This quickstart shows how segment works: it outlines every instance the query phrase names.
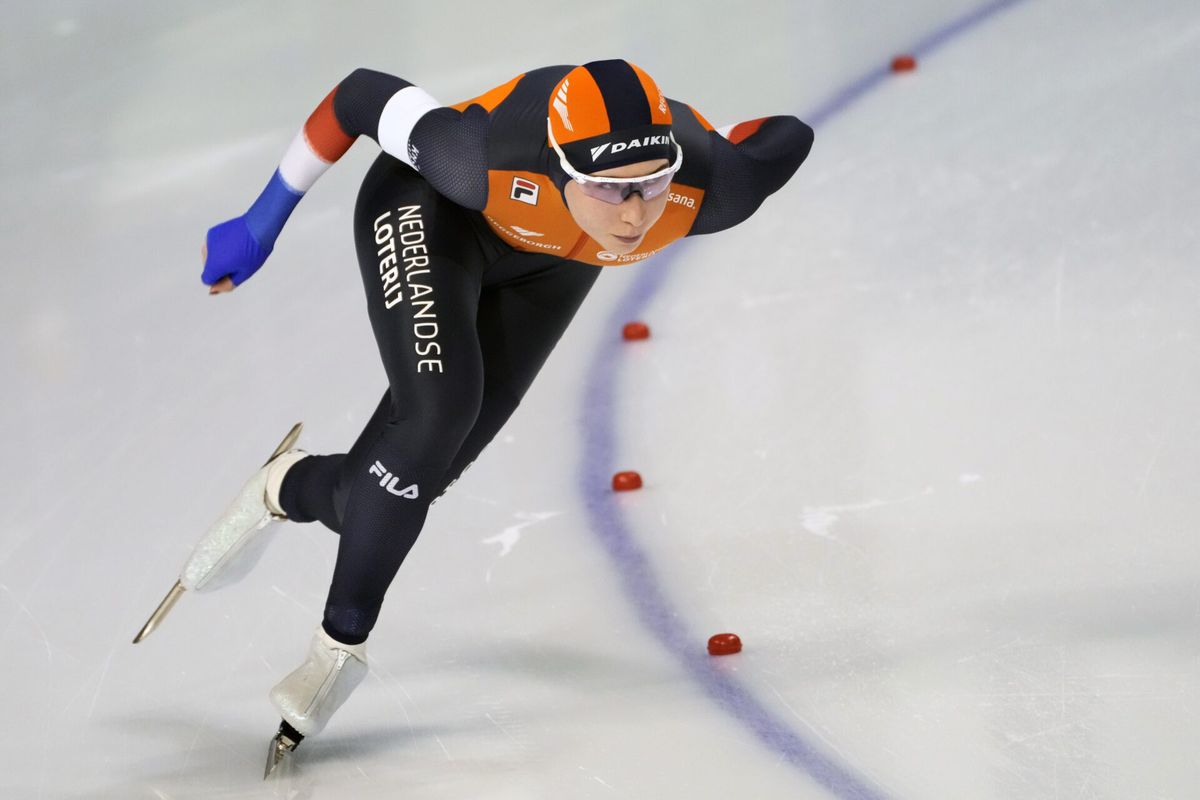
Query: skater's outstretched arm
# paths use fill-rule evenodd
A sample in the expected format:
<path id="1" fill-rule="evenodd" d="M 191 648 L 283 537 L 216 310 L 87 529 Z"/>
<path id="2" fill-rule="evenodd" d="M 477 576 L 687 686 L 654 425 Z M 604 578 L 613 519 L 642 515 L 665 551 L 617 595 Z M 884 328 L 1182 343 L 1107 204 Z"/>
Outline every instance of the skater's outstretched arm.
<path id="1" fill-rule="evenodd" d="M 714 129 L 693 110 L 698 121 L 709 130 L 711 175 L 702 206 L 688 235 L 706 234 L 724 230 L 740 223 L 752 215 L 766 198 L 784 185 L 808 156 L 814 140 L 813 130 L 798 118 L 788 115 L 771 116 Z"/>
<path id="2" fill-rule="evenodd" d="M 476 104 L 461 110 L 443 107 L 422 89 L 396 76 L 359 68 L 339 83 L 320 103 L 297 134 L 263 192 L 246 213 L 211 228 L 205 240 L 203 282 L 212 287 L 210 293 L 228 291 L 245 281 L 264 263 L 291 212 L 317 179 L 350 148 L 359 135 L 371 136 L 387 153 L 419 170 L 440 194 L 463 206 L 481 210 L 487 203 L 487 112 Z"/>

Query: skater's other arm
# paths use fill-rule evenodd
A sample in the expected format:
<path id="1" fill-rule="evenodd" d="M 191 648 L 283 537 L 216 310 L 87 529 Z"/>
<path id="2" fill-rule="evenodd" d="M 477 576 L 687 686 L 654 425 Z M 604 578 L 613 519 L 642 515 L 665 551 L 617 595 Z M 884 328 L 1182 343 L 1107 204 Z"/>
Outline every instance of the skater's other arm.
<path id="1" fill-rule="evenodd" d="M 750 217 L 768 196 L 778 190 L 789 180 L 809 154 L 814 138 L 812 128 L 794 116 L 783 115 L 762 118 L 708 131 L 711 144 L 711 173 L 702 205 L 688 235 L 707 234 L 730 228 Z M 706 128 L 711 127 L 697 114 L 698 118 Z"/>
<path id="2" fill-rule="evenodd" d="M 244 215 L 209 229 L 206 245 L 204 283 L 214 286 L 210 293 L 229 290 L 251 276 L 265 260 L 294 208 L 322 174 L 347 152 L 359 135 L 366 135 L 378 142 L 384 151 L 420 171 L 437 191 L 460 205 L 481 210 L 486 205 L 487 183 L 486 147 L 488 112 L 476 105 L 462 111 L 444 107 L 418 87 L 398 77 L 366 69 L 357 69 L 339 83 L 320 103 L 297 134 L 263 192 Z"/>

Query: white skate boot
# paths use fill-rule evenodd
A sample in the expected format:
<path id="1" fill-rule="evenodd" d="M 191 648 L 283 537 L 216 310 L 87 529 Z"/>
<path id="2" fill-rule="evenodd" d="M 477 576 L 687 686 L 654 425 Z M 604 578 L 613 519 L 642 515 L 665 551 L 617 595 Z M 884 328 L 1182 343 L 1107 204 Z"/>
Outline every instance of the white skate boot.
<path id="1" fill-rule="evenodd" d="M 318 628 L 311 641 L 306 661 L 271 689 L 270 698 L 281 714 L 282 724 L 270 744 L 264 777 L 268 777 L 280 762 L 306 737 L 320 732 L 368 673 L 366 643 L 350 645 L 336 641 L 326 633 L 322 626 Z"/>
<path id="2" fill-rule="evenodd" d="M 153 630 L 186 589 L 199 592 L 214 590 L 238 581 L 248 573 L 259 560 L 274 532 L 273 522 L 288 519 L 279 506 L 279 491 L 287 469 L 309 454 L 303 451 L 290 449 L 298 437 L 303 423 L 297 423 L 268 460 L 245 484 L 238 495 L 198 542 L 183 567 L 179 579 L 133 641 L 138 643 Z"/>

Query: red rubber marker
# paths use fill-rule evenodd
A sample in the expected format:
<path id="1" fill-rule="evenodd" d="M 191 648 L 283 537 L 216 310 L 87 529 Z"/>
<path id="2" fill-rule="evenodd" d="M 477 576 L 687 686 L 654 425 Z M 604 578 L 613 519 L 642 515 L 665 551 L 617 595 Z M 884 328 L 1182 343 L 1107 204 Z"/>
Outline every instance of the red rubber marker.
<path id="1" fill-rule="evenodd" d="M 708 651 L 710 655 L 724 655 L 739 653 L 743 647 L 740 639 L 736 634 L 730 633 L 722 633 L 711 636 L 708 641 Z"/>
<path id="2" fill-rule="evenodd" d="M 895 73 L 915 71 L 916 67 L 916 61 L 914 57 L 910 55 L 898 55 L 891 61 L 891 70 Z"/>
<path id="3" fill-rule="evenodd" d="M 642 488 L 643 483 L 640 474 L 635 471 L 624 471 L 614 474 L 612 481 L 612 487 L 614 491 L 628 491 Z"/>
<path id="4" fill-rule="evenodd" d="M 628 341 L 649 339 L 650 333 L 650 328 L 644 323 L 635 321 L 625 324 L 623 328 L 623 338 Z"/>

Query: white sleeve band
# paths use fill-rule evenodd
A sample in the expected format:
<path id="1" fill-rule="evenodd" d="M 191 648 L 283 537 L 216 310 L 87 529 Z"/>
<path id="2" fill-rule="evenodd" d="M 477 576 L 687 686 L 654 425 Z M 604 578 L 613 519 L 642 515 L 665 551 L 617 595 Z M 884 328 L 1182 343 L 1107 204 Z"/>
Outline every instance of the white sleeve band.
<path id="1" fill-rule="evenodd" d="M 417 86 L 409 86 L 399 91 L 388 100 L 380 117 L 378 128 L 378 141 L 384 151 L 415 168 L 414 159 L 410 158 L 409 139 L 416 124 L 425 113 L 441 106 L 435 99 Z"/>
<path id="2" fill-rule="evenodd" d="M 302 194 L 307 192 L 331 165 L 316 155 L 306 138 L 302 127 L 291 143 L 279 165 L 280 176 L 289 187 Z"/>

